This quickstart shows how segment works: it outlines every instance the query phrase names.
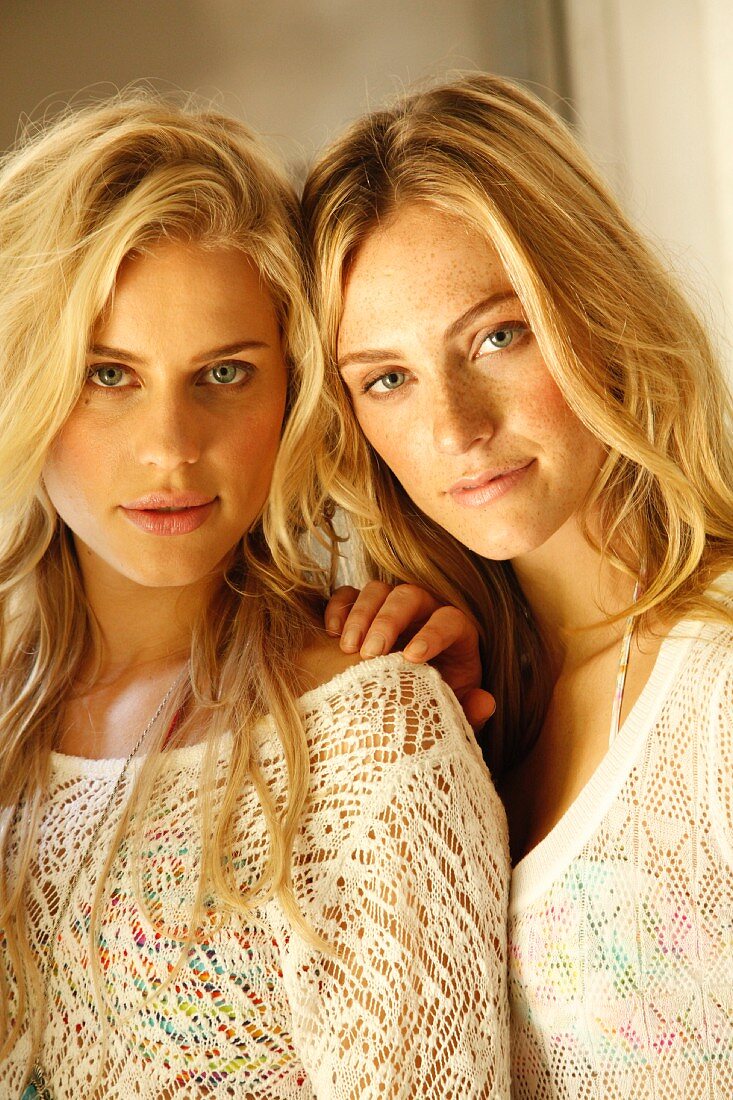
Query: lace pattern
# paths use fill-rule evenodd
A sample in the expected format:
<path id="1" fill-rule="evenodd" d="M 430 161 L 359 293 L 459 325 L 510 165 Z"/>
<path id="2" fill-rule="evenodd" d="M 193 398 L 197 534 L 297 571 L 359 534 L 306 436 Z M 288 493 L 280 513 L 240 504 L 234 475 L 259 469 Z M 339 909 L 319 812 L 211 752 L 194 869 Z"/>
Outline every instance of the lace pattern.
<path id="1" fill-rule="evenodd" d="M 505 924 L 509 872 L 504 812 L 454 697 L 431 669 L 415 669 L 395 655 L 356 666 L 302 699 L 311 751 L 311 797 L 294 853 L 293 879 L 297 897 L 312 926 L 341 948 L 337 956 L 317 952 L 294 931 L 276 900 L 264 906 L 247 922 L 211 902 L 205 940 L 191 947 L 175 973 L 201 852 L 196 797 L 201 761 L 199 748 L 176 750 L 156 790 L 154 812 L 145 825 L 139 885 L 151 918 L 146 917 L 136 897 L 130 837 L 123 844 L 109 874 L 98 946 L 110 1035 L 106 1052 L 99 1043 L 100 1021 L 91 986 L 87 936 L 94 883 L 115 825 L 115 813 L 103 828 L 97 857 L 84 873 L 62 927 L 51 988 L 51 1010 L 42 1057 L 56 1100 L 211 1097 L 292 1098 L 505 1097 L 509 1094 Z M 36 945 L 46 936 L 76 856 L 111 791 L 120 762 L 55 757 L 29 900 L 29 926 Z M 265 852 L 265 831 L 255 792 L 244 789 L 231 858 L 240 881 L 246 882 Z M 260 724 L 259 761 L 273 790 L 284 790 L 285 771 L 281 747 L 269 720 Z M 26 1050 L 22 1041 L 0 1070 L 1 1095 L 19 1094 Z M 103 1084 L 93 1089 L 100 1067 Z M 226 769 L 225 744 L 219 766 Z"/>
<path id="2" fill-rule="evenodd" d="M 514 1095 L 520 1100 L 722 1100 L 733 1096 L 733 783 L 733 632 L 728 626 L 682 623 L 664 643 L 651 679 L 620 733 L 621 751 L 614 757 L 615 746 L 563 822 L 516 869 L 510 920 L 510 980 Z"/>

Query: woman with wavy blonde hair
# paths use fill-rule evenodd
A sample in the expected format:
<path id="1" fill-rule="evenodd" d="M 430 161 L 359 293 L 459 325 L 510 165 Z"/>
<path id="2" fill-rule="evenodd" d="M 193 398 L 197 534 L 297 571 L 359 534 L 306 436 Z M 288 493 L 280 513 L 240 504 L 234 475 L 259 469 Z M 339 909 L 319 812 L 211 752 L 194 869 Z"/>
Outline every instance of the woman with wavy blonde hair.
<path id="1" fill-rule="evenodd" d="M 477 75 L 412 95 L 359 121 L 326 151 L 305 182 L 304 209 L 318 307 L 329 360 L 325 394 L 351 422 L 334 497 L 353 513 L 378 585 L 369 585 L 347 617 L 353 591 L 331 606 L 330 619 L 349 650 L 385 653 L 416 612 L 431 605 L 419 585 L 478 619 L 487 681 L 498 702 L 486 750 L 503 779 L 515 865 L 509 920 L 513 1080 L 518 1098 L 728 1096 L 733 1088 L 733 958 L 729 931 L 733 900 L 733 460 L 728 389 L 700 321 L 599 180 L 567 128 L 535 97 L 501 78 Z M 434 654 L 445 631 L 438 622 L 422 629 L 405 652 L 416 659 Z M 388 596 L 388 583 L 411 582 Z"/>
<path id="2" fill-rule="evenodd" d="M 299 266 L 295 197 L 252 134 L 231 119 L 137 95 L 73 112 L 8 156 L 0 173 L 0 868 L 1 1094 L 5 1096 L 139 1098 L 219 1096 L 277 1097 L 506 1096 L 508 1073 L 504 929 L 509 867 L 503 813 L 476 745 L 441 679 L 391 656 L 372 663 L 345 659 L 317 628 L 326 580 L 299 548 L 306 533 L 333 544 L 326 501 L 333 439 L 339 438 L 339 409 L 321 404 L 322 360 Z"/>

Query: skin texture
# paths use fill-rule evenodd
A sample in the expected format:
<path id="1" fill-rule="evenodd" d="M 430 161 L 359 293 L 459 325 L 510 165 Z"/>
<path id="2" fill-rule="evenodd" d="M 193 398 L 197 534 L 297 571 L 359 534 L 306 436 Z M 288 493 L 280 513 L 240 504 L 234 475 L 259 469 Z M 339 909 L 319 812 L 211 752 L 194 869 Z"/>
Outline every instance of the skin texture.
<path id="1" fill-rule="evenodd" d="M 352 396 L 355 412 L 365 435 L 421 509 L 472 550 L 492 559 L 519 558 L 545 544 L 573 518 L 593 481 L 603 457 L 602 447 L 570 410 L 546 366 L 496 252 L 483 237 L 453 217 L 423 205 L 408 206 L 366 239 L 351 268 L 346 286 L 338 349 L 342 374 Z M 459 480 L 507 470 L 515 473 L 501 481 L 502 496 L 468 508 L 464 494 L 448 492 Z"/>
<path id="2" fill-rule="evenodd" d="M 265 502 L 279 439 L 286 396 L 286 373 L 274 307 L 253 266 L 241 253 L 168 243 L 122 263 L 111 307 L 93 333 L 92 348 L 118 348 L 117 355 L 91 350 L 88 359 L 90 375 L 79 400 L 55 442 L 43 472 L 46 489 L 59 514 L 73 530 L 86 585 L 107 581 L 159 587 L 199 584 L 219 567 L 226 555 L 254 521 Z M 197 491 L 214 502 L 209 517 L 195 532 L 159 537 L 137 528 L 121 506 L 154 492 Z M 258 345 L 214 355 L 212 349 L 251 342 Z"/>

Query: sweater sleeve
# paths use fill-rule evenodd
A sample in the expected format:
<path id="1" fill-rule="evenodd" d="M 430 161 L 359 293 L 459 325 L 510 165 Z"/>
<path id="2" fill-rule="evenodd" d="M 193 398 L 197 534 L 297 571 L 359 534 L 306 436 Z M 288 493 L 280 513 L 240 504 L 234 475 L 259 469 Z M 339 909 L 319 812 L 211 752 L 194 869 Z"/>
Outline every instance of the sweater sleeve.
<path id="1" fill-rule="evenodd" d="M 363 806 L 363 813 L 340 848 L 338 862 L 306 915 L 336 951 L 319 953 L 293 932 L 285 952 L 283 975 L 291 1005 L 294 1040 L 317 1097 L 332 1100 L 368 1100 L 421 1097 L 502 1098 L 508 1096 L 508 1018 L 506 986 L 506 920 L 509 868 L 504 811 L 454 697 L 431 671 L 431 701 L 412 691 L 380 708 L 382 735 L 386 721 L 404 732 L 399 759 Z"/>

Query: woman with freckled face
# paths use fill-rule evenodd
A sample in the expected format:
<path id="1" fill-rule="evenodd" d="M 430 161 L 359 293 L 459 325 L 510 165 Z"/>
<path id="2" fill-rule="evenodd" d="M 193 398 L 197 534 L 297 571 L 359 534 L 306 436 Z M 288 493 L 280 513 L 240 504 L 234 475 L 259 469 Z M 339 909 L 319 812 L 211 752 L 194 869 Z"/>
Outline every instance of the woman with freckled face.
<path id="1" fill-rule="evenodd" d="M 296 196 L 256 138 L 234 119 L 140 94 L 91 105 L 34 134 L 0 166 L 0 1093 L 4 1100 L 160 1100 L 239 1097 L 249 1100 L 392 1100 L 407 1097 L 507 1100 L 509 1088 L 505 913 L 510 879 L 506 818 L 477 744 L 454 696 L 432 668 L 412 666 L 396 653 L 371 662 L 343 653 L 320 625 L 331 576 L 303 548 L 316 538 L 333 559 L 338 551 L 328 491 L 342 429 L 338 407 L 322 403 L 323 360 L 299 254 Z"/>
<path id="2" fill-rule="evenodd" d="M 485 238 L 461 225 L 456 218 L 422 204 L 406 206 L 382 231 L 372 233 L 355 258 L 346 283 L 338 346 L 339 366 L 364 433 L 417 505 L 467 546 L 492 559 L 514 558 L 544 543 L 577 512 L 603 461 L 602 444 L 572 415 L 539 350 L 500 259 Z M 495 502 L 490 523 L 486 522 L 484 507 Z"/>
<path id="3" fill-rule="evenodd" d="M 306 181 L 303 202 L 314 295 L 329 363 L 324 398 L 339 404 L 348 428 L 334 498 L 352 515 L 372 580 L 361 593 L 347 587 L 332 598 L 325 620 L 346 652 L 387 653 L 405 631 L 418 629 L 404 653 L 413 662 L 435 657 L 477 726 L 491 713 L 481 680 L 495 696 L 496 711 L 482 738 L 507 808 L 514 867 L 508 917 L 513 1096 L 521 1100 L 673 1100 L 683 1096 L 724 1100 L 733 1090 L 733 954 L 729 932 L 733 900 L 733 465 L 730 393 L 700 321 L 598 178 L 567 128 L 530 93 L 498 77 L 479 74 L 403 98 L 357 122 L 323 154 Z"/>

